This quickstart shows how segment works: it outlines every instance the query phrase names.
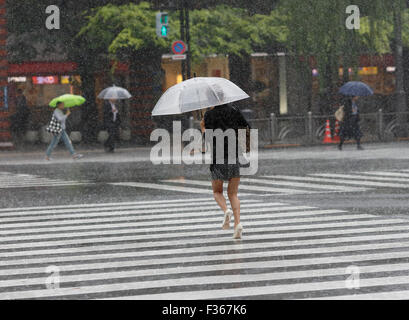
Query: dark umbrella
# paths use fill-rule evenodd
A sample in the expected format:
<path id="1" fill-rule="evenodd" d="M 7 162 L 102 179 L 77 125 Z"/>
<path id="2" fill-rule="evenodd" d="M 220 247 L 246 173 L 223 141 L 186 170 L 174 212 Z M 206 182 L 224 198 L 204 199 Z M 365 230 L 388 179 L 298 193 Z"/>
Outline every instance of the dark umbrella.
<path id="1" fill-rule="evenodd" d="M 366 84 L 362 82 L 356 81 L 350 81 L 342 86 L 339 91 L 342 95 L 349 96 L 366 96 L 373 95 L 373 90 Z"/>

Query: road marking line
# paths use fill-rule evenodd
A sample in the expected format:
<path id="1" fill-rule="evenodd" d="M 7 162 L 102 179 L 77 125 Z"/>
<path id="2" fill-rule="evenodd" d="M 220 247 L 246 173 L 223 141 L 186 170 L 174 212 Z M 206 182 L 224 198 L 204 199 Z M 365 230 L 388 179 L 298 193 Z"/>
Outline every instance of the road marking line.
<path id="1" fill-rule="evenodd" d="M 274 268 L 274 261 L 266 263 L 259 262 L 251 263 L 245 263 L 237 265 L 230 264 L 221 266 L 205 266 L 197 268 L 186 268 L 182 269 L 178 268 L 168 269 L 166 273 L 160 272 L 155 274 L 155 276 L 173 274 L 179 274 L 183 272 L 191 272 L 196 273 L 216 270 L 222 272 L 231 268 L 235 269 L 236 274 L 232 275 L 226 274 L 209 276 L 183 277 L 171 279 L 164 279 L 145 281 L 134 281 L 133 283 L 138 283 L 138 289 L 169 287 L 217 283 L 233 283 L 239 281 L 247 282 L 264 281 L 284 280 L 308 278 L 317 278 L 335 276 L 340 276 L 345 277 L 345 267 L 325 268 L 299 271 L 277 272 L 269 272 L 254 274 L 250 274 L 238 273 L 250 268 Z M 122 278 L 147 276 L 152 275 L 144 269 L 140 271 L 131 271 L 96 273 L 77 275 L 72 276 L 68 275 L 62 277 L 60 285 L 64 286 L 64 283 L 74 282 L 103 280 L 110 279 L 120 280 Z M 403 264 L 390 265 L 386 264 L 376 265 L 360 266 L 360 274 L 368 273 L 400 271 L 409 269 L 409 263 L 401 263 Z M 17 280 L 5 280 L 0 283 L 0 287 L 36 285 L 42 285 L 44 282 L 44 277 L 33 278 Z"/>
<path id="2" fill-rule="evenodd" d="M 253 183 L 269 184 L 274 185 L 284 185 L 294 187 L 308 188 L 328 190 L 344 192 L 359 192 L 366 191 L 369 189 L 365 188 L 355 188 L 339 186 L 327 185 L 319 185 L 311 183 L 288 182 L 284 181 L 264 179 L 241 178 L 241 181 Z"/>
<path id="3" fill-rule="evenodd" d="M 30 255 L 34 249 L 40 250 L 47 248 L 51 250 L 53 246 L 71 246 L 88 244 L 93 246 L 102 245 L 109 246 L 119 244 L 116 242 L 137 241 L 141 248 L 146 248 L 148 240 L 155 240 L 150 244 L 156 247 L 175 245 L 182 245 L 186 244 L 187 239 L 182 239 L 178 240 L 177 238 L 187 237 L 189 244 L 196 244 L 200 243 L 204 244 L 222 242 L 231 239 L 231 234 L 227 235 L 223 230 L 213 230 L 209 231 L 198 231 L 193 234 L 188 232 L 174 232 L 170 234 L 168 239 L 159 240 L 157 235 L 126 235 L 114 237 L 107 239 L 102 237 L 97 239 L 53 240 L 46 243 L 26 243 L 2 244 L 1 248 L 0 257 L 6 257 L 15 256 L 18 250 L 23 250 L 25 254 Z M 360 232 L 367 232 L 371 233 L 376 232 L 371 228 L 361 228 L 363 229 L 343 230 L 332 230 L 307 232 L 303 231 L 299 232 L 294 232 L 290 234 L 276 234 L 256 235 L 248 234 L 245 239 L 284 239 L 298 237 L 310 237 L 314 236 L 327 237 L 331 237 L 335 235 L 356 235 Z M 399 233 L 403 238 L 407 236 L 405 232 L 409 230 L 409 226 L 401 226 L 400 228 L 396 227 L 382 227 L 375 231 L 392 232 Z M 317 217 L 311 218 L 297 219 L 297 222 L 328 221 L 337 220 L 332 217 Z M 258 228 L 252 232 L 264 232 L 275 232 L 274 226 L 263 228 Z M 208 237 L 205 239 L 195 239 L 199 237 Z M 7 250 L 16 249 L 12 252 Z M 349 218 L 348 215 L 343 217 Z"/>
<path id="4" fill-rule="evenodd" d="M 213 194 L 213 191 L 212 191 L 210 182 L 206 182 L 209 187 L 208 189 L 198 188 L 190 188 L 186 187 L 174 186 L 159 184 L 150 183 L 128 182 L 123 182 L 121 183 L 108 183 L 111 185 L 121 186 L 128 187 L 134 187 L 150 189 L 163 190 L 181 192 L 193 193 L 204 194 Z M 239 195 L 249 195 L 251 194 L 246 194 L 240 192 Z"/>
<path id="5" fill-rule="evenodd" d="M 395 178 L 380 177 L 364 175 L 356 173 L 354 174 L 331 174 L 322 173 L 318 174 L 312 174 L 313 176 L 328 177 L 338 178 L 351 179 L 359 180 L 364 181 L 370 180 L 377 181 L 401 182 L 407 182 L 409 185 L 409 179 Z"/>
<path id="6" fill-rule="evenodd" d="M 7 228 L 8 224 L 16 223 L 41 222 L 49 223 L 53 221 L 62 221 L 68 219 L 72 221 L 81 220 L 85 218 L 112 217 L 114 218 L 127 216 L 137 220 L 143 221 L 148 219 L 162 217 L 171 219 L 181 217 L 189 218 L 190 217 L 195 217 L 209 213 L 212 215 L 218 214 L 222 218 L 223 213 L 216 203 L 214 204 L 196 211 L 193 211 L 191 206 L 189 207 L 164 208 L 146 209 L 129 209 L 125 211 L 92 212 L 86 213 L 53 214 L 38 217 L 29 215 L 28 216 L 4 217 L 0 217 L 0 222 L 5 225 L 0 225 L 0 228 Z M 243 204 L 243 209 L 248 207 L 252 210 L 260 210 L 260 212 L 273 211 L 284 211 L 304 209 L 306 210 L 315 209 L 314 207 L 304 206 L 285 206 L 279 205 L 275 208 L 275 203 L 258 203 L 254 204 Z M 148 216 L 148 214 L 155 214 L 152 216 Z M 180 212 L 188 212 L 186 214 Z M 254 209 L 259 207 L 259 209 Z"/>
<path id="7" fill-rule="evenodd" d="M 132 213 L 137 213 L 139 209 L 143 214 L 148 206 L 142 205 L 134 204 L 136 205 L 123 205 L 125 206 L 118 205 L 115 207 L 110 208 L 102 207 L 97 207 L 93 208 L 91 207 L 75 209 L 71 209 L 59 208 L 52 211 L 50 210 L 42 210 L 38 211 L 30 210 L 29 211 L 19 210 L 18 214 L 15 212 L 0 212 L 0 220 L 10 216 L 14 217 L 29 216 L 54 216 L 58 214 L 68 213 L 73 214 L 83 214 L 88 212 L 95 213 L 99 212 L 102 214 L 106 213 L 111 214 L 115 212 L 125 213 L 128 211 L 132 211 Z M 189 202 L 183 203 L 173 203 L 165 204 L 167 203 L 149 204 L 149 211 L 156 208 L 160 213 L 160 209 L 166 212 L 171 212 L 173 207 L 176 211 L 177 209 L 187 207 L 191 209 L 193 199 L 189 199 Z M 200 201 L 202 206 L 198 209 L 200 210 L 204 208 L 219 208 L 214 200 Z M 258 200 L 248 199 L 244 199 L 241 203 L 246 207 L 247 205 L 260 206 L 264 206 L 264 204 Z M 285 206 L 285 204 L 276 202 L 271 204 L 275 206 Z"/>
<path id="8" fill-rule="evenodd" d="M 175 203 L 190 203 L 193 201 L 210 201 L 210 200 L 214 201 L 214 198 L 208 197 L 206 198 L 201 198 L 175 199 L 165 200 L 143 201 L 124 202 L 110 203 L 106 203 L 84 204 L 75 204 L 52 206 L 26 207 L 12 208 L 6 208 L 0 209 L 0 212 L 5 212 L 24 211 L 28 210 L 32 211 L 39 210 L 54 210 L 58 209 L 81 208 L 98 207 L 105 208 L 121 206 L 139 205 L 148 204 Z M 257 200 L 247 200 L 250 201 L 259 201 Z"/>
<path id="9" fill-rule="evenodd" d="M 288 188 L 279 188 L 265 187 L 253 186 L 242 184 L 240 184 L 239 189 L 246 190 L 254 191 L 269 192 L 276 193 L 281 194 L 279 193 L 296 194 L 306 194 L 315 193 L 307 190 L 292 189 Z M 162 180 L 163 182 L 172 183 L 184 184 L 193 185 L 204 185 L 208 184 L 208 182 L 199 180 L 178 180 L 174 179 L 172 180 Z"/>
<path id="10" fill-rule="evenodd" d="M 307 177 L 296 177 L 297 179 L 302 180 L 320 182 L 326 182 L 339 184 L 350 185 L 366 186 L 377 187 L 401 188 L 409 188 L 409 185 L 405 184 L 391 183 L 386 183 L 367 181 L 356 181 L 348 180 L 333 178 L 327 178 Z M 276 176 L 265 176 L 265 177 L 269 178 L 273 178 Z M 283 177 L 284 180 L 286 176 L 280 176 L 278 177 Z"/>
<path id="11" fill-rule="evenodd" d="M 390 172 L 376 171 L 371 171 L 369 172 L 363 172 L 363 173 L 368 175 L 383 176 L 400 177 L 408 177 L 409 179 L 409 173 Z"/>
<path id="12" fill-rule="evenodd" d="M 136 299 L 145 300 L 186 300 L 232 298 L 263 295 L 293 294 L 303 292 L 331 290 L 339 290 L 343 289 L 349 291 L 346 286 L 346 280 L 340 281 L 332 281 L 286 284 L 282 284 L 263 286 L 249 286 L 241 288 L 227 289 L 220 289 L 174 292 L 168 293 L 146 294 L 127 296 L 122 296 L 119 298 L 110 298 L 113 299 L 121 299 L 132 300 Z M 362 289 L 367 287 L 389 285 L 396 285 L 409 283 L 409 276 L 398 276 L 396 277 L 385 277 L 369 279 L 360 279 L 360 288 Z M 122 290 L 137 290 L 137 286 L 131 284 L 122 288 L 116 287 L 110 287 L 109 291 Z M 97 292 L 107 292 L 108 288 L 101 287 Z M 37 296 L 35 291 L 25 293 L 29 295 Z M 74 289 L 70 291 L 65 291 L 75 295 Z M 47 296 L 46 291 L 43 296 Z"/>

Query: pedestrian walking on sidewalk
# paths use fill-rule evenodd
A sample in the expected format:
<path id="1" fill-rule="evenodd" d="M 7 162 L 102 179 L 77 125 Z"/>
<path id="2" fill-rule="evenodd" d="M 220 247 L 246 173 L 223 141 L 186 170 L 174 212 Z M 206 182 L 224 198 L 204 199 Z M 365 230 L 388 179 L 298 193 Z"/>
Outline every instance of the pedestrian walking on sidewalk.
<path id="1" fill-rule="evenodd" d="M 19 88 L 16 95 L 16 113 L 12 116 L 11 121 L 11 130 L 17 139 L 22 139 L 26 133 L 28 125 L 30 115 L 30 111 L 27 105 L 26 98 L 23 93 L 23 90 Z"/>
<path id="2" fill-rule="evenodd" d="M 120 140 L 120 135 L 119 131 L 120 129 L 121 119 L 115 99 L 110 99 L 105 101 L 104 106 L 104 126 L 108 132 L 109 136 L 107 140 L 104 145 L 106 152 L 114 152 L 115 147 L 115 143 Z"/>
<path id="3" fill-rule="evenodd" d="M 234 231 L 233 238 L 237 239 L 241 238 L 243 228 L 240 222 L 240 202 L 238 196 L 238 191 L 240 180 L 240 168 L 238 156 L 238 145 L 238 129 L 251 128 L 238 108 L 226 104 L 214 107 L 207 111 L 201 124 L 202 130 L 208 129 L 215 130 L 220 129 L 224 132 L 229 129 L 233 129 L 236 134 L 236 138 L 235 163 L 228 163 L 229 153 L 229 143 L 227 138 L 224 138 L 224 162 L 221 164 L 217 163 L 216 150 L 217 138 L 213 136 L 212 164 L 210 166 L 213 193 L 216 201 L 224 213 L 224 221 L 222 227 L 224 230 L 229 229 L 230 225 L 231 216 L 234 215 Z M 224 181 L 228 181 L 227 193 L 231 205 L 232 211 L 228 208 L 226 200 L 223 194 L 223 185 Z"/>
<path id="4" fill-rule="evenodd" d="M 363 150 L 361 143 L 361 139 L 363 135 L 360 128 L 360 120 L 359 109 L 357 105 L 358 96 L 355 96 L 351 98 L 345 98 L 344 109 L 344 114 L 343 119 L 341 123 L 340 134 L 340 142 L 338 146 L 339 150 L 342 150 L 343 145 L 345 140 L 353 138 L 357 141 L 357 150 Z"/>
<path id="5" fill-rule="evenodd" d="M 46 160 L 51 160 L 50 156 L 52 152 L 59 142 L 61 138 L 69 151 L 73 158 L 75 160 L 79 159 L 83 157 L 81 154 L 77 154 L 75 151 L 71 141 L 68 136 L 66 129 L 66 120 L 71 113 L 69 108 L 65 115 L 63 111 L 65 107 L 64 102 L 58 102 L 55 110 L 53 113 L 53 117 L 47 131 L 53 133 L 53 137 L 49 146 L 46 152 Z"/>

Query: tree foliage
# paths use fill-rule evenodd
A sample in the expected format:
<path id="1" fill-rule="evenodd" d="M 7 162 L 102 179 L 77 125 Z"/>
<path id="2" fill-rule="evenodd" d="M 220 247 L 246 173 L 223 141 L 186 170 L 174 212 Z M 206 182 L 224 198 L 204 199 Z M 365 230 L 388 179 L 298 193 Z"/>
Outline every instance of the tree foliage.
<path id="1" fill-rule="evenodd" d="M 80 31 L 78 36 L 87 40 L 89 46 L 93 49 L 110 55 L 114 58 L 121 59 L 128 59 L 133 56 L 138 52 L 147 51 L 152 51 L 165 52 L 171 40 L 157 37 L 155 29 L 155 13 L 147 2 L 142 2 L 138 4 L 129 4 L 118 6 L 109 4 L 92 10 L 90 15 L 87 16 L 87 23 Z"/>
<path id="2" fill-rule="evenodd" d="M 191 12 L 191 50 L 192 54 L 195 59 L 212 54 L 234 54 L 240 56 L 243 54 L 250 54 L 252 51 L 252 42 L 255 40 L 253 36 L 257 31 L 257 27 L 252 22 L 247 12 L 243 9 L 235 8 L 222 5 L 212 9 L 207 9 L 195 10 Z"/>
<path id="3" fill-rule="evenodd" d="M 394 38 L 393 15 L 393 8 L 392 1 L 374 0 L 358 0 L 353 2 L 360 8 L 361 18 L 361 26 L 359 30 L 350 30 L 344 25 L 347 17 L 346 9 L 351 3 L 347 0 L 295 0 L 287 1 L 281 0 L 277 9 L 284 18 L 283 22 L 288 31 L 284 41 L 288 50 L 296 55 L 307 56 L 312 56 L 316 59 L 319 71 L 323 75 L 320 79 L 320 87 L 324 91 L 338 82 L 338 66 L 341 64 L 347 67 L 352 66 L 357 66 L 359 56 L 366 53 L 371 54 L 381 54 L 392 51 L 390 45 Z M 409 45 L 409 33 L 408 24 L 404 22 L 404 29 L 403 36 L 404 44 Z M 395 0 L 402 10 L 405 8 L 405 0 Z M 403 14 L 404 21 L 409 22 L 409 15 Z"/>

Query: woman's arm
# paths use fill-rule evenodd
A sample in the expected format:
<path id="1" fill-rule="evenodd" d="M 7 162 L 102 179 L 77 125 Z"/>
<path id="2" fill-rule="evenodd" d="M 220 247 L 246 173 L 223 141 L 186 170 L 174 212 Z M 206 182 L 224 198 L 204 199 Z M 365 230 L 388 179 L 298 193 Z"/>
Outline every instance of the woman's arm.
<path id="1" fill-rule="evenodd" d="M 54 115 L 60 122 L 65 121 L 68 116 L 69 116 L 70 112 L 69 109 L 66 115 L 63 114 L 63 112 L 57 109 L 54 113 Z"/>

